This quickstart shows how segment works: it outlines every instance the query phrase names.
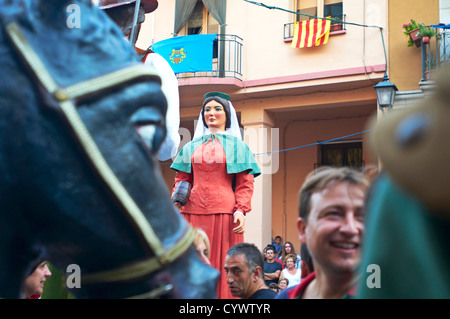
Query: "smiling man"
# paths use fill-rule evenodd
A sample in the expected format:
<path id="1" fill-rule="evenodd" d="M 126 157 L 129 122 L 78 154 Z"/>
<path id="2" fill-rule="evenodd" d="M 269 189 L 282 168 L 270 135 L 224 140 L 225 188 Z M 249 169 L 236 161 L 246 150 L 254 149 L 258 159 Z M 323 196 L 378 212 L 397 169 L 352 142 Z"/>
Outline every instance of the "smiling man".
<path id="1" fill-rule="evenodd" d="M 308 176 L 299 193 L 299 209 L 300 217 L 297 224 L 300 238 L 302 245 L 307 245 L 312 257 L 315 271 L 309 275 L 298 285 L 288 290 L 283 291 L 278 298 L 301 299 L 334 299 L 350 297 L 354 294 L 350 291 L 355 284 L 355 273 L 360 261 L 360 251 L 364 229 L 364 200 L 366 191 L 369 186 L 369 180 L 364 174 L 349 168 L 335 168 L 325 167 L 317 170 Z"/>

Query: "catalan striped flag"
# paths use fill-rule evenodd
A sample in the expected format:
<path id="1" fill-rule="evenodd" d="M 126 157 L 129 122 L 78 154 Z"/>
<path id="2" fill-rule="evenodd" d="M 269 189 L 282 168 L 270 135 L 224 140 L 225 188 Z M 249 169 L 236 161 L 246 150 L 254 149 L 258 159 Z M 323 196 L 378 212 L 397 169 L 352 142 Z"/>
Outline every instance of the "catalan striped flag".
<path id="1" fill-rule="evenodd" d="M 317 46 L 322 45 L 327 43 L 329 38 L 330 28 L 331 23 L 330 20 L 322 19 L 312 19 L 301 22 L 296 22 L 294 26 L 294 36 L 290 47 L 297 48 L 301 48 Z"/>

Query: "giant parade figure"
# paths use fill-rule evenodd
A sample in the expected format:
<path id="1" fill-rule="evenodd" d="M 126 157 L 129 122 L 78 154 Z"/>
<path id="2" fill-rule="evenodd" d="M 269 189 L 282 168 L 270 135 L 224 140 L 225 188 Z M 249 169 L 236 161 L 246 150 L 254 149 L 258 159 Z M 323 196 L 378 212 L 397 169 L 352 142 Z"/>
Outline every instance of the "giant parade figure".
<path id="1" fill-rule="evenodd" d="M 243 242 L 245 215 L 251 211 L 251 201 L 254 185 L 254 178 L 260 174 L 260 170 L 250 149 L 243 140 L 234 107 L 230 101 L 229 95 L 219 92 L 210 92 L 205 94 L 193 140 L 182 148 L 172 164 L 171 168 L 177 171 L 174 184 L 172 198 L 184 217 L 195 227 L 204 230 L 211 243 L 211 265 L 221 272 L 217 290 L 218 298 L 232 298 L 226 279 L 226 275 L 224 271 L 224 261 L 229 248 L 235 244 Z"/>

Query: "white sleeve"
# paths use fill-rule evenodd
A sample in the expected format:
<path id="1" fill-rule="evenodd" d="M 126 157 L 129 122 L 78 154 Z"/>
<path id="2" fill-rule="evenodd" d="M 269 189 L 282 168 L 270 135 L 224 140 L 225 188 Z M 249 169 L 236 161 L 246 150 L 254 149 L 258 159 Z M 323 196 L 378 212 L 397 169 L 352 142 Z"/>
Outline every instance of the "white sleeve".
<path id="1" fill-rule="evenodd" d="M 166 122 L 167 134 L 165 139 L 158 152 L 159 160 L 164 161 L 176 156 L 180 142 L 179 128 L 180 124 L 180 107 L 178 85 L 178 81 L 172 69 L 167 61 L 160 55 L 156 53 L 151 53 L 147 55 L 144 63 L 153 66 L 159 74 L 162 83 L 161 87 L 167 101 L 168 106 L 166 116 Z"/>

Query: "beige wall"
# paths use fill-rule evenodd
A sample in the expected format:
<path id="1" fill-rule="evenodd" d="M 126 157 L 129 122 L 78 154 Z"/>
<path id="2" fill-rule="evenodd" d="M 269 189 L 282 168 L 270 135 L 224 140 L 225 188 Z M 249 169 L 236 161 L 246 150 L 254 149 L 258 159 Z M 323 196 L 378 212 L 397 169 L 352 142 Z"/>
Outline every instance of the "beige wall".
<path id="1" fill-rule="evenodd" d="M 421 77 L 421 49 L 416 47 L 407 47 L 407 39 L 403 32 L 402 26 L 409 23 L 410 19 L 414 19 L 417 23 L 421 22 L 427 25 L 439 23 L 439 0 L 410 0 L 406 1 L 402 0 L 391 0 L 389 3 L 389 43 L 390 47 L 389 58 L 390 56 L 389 74 L 390 80 L 398 87 L 399 91 L 418 90 Z"/>

